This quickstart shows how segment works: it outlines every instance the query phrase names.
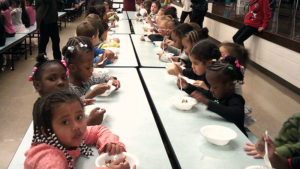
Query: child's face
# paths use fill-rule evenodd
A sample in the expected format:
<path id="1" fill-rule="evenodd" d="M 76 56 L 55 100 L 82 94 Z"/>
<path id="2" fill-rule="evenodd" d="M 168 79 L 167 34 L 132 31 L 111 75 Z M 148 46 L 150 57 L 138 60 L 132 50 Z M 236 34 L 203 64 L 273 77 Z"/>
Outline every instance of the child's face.
<path id="1" fill-rule="evenodd" d="M 91 52 L 87 53 L 79 51 L 79 57 L 81 57 L 79 62 L 74 64 L 73 63 L 72 70 L 71 74 L 76 77 L 76 79 L 81 81 L 83 82 L 87 82 L 90 78 L 92 76 L 93 68 L 93 64 L 94 52 Z M 71 72 L 71 69 L 70 70 Z"/>
<path id="2" fill-rule="evenodd" d="M 68 89 L 69 85 L 68 86 L 69 82 L 65 69 L 60 65 L 56 64 L 50 64 L 49 66 L 45 67 L 47 69 L 43 70 L 43 72 L 40 81 L 34 81 L 33 84 L 36 90 L 39 92 L 40 96 L 43 96 L 53 92 L 63 90 Z"/>
<path id="3" fill-rule="evenodd" d="M 81 143 L 84 136 L 84 134 L 86 130 L 86 121 L 84 113 L 83 108 L 78 101 L 74 101 L 70 102 L 62 103 L 53 110 L 54 112 L 51 123 L 53 130 L 57 137 L 61 144 L 67 148 L 78 147 Z"/>
<path id="4" fill-rule="evenodd" d="M 157 14 L 158 12 L 158 6 L 154 3 L 152 3 L 151 8 L 151 13 L 153 14 Z"/>
<path id="5" fill-rule="evenodd" d="M 171 35 L 171 37 L 174 42 L 174 46 L 179 49 L 183 48 L 182 47 L 181 39 L 177 36 L 176 36 L 174 32 L 172 32 Z"/>
<path id="6" fill-rule="evenodd" d="M 160 16 L 164 16 L 164 14 L 163 10 L 159 10 L 157 15 Z"/>
<path id="7" fill-rule="evenodd" d="M 210 90 L 214 98 L 220 99 L 224 98 L 229 95 L 229 94 L 233 92 L 234 88 L 234 84 L 233 83 L 229 81 L 224 83 L 221 82 L 219 77 L 218 72 L 208 71 L 207 70 L 206 77 L 206 78 L 208 82 L 210 85 Z"/>
<path id="8" fill-rule="evenodd" d="M 167 21 L 167 34 L 169 34 L 170 36 L 171 32 L 175 29 L 175 24 L 173 22 L 169 21 L 168 23 Z"/>
<path id="9" fill-rule="evenodd" d="M 225 56 L 229 56 L 230 54 L 226 47 L 222 46 L 219 47 L 219 48 L 222 58 Z"/>
<path id="10" fill-rule="evenodd" d="M 182 46 L 184 47 L 184 51 L 187 56 L 191 55 L 190 54 L 190 51 L 192 47 L 191 43 L 190 42 L 187 37 L 186 37 L 182 39 Z"/>
<path id="11" fill-rule="evenodd" d="M 158 25 L 158 31 L 162 36 L 166 36 L 167 35 L 167 31 L 166 26 L 167 21 L 163 21 L 165 20 L 161 21 L 160 21 Z"/>
<path id="12" fill-rule="evenodd" d="M 108 30 L 106 31 L 102 34 L 101 39 L 102 41 L 106 41 L 107 39 L 108 34 Z"/>
<path id="13" fill-rule="evenodd" d="M 192 63 L 192 67 L 193 71 L 196 75 L 200 76 L 204 74 L 205 74 L 206 70 L 206 69 L 211 63 L 211 61 L 208 61 L 205 63 L 196 59 L 191 55 L 189 55 L 190 60 Z"/>

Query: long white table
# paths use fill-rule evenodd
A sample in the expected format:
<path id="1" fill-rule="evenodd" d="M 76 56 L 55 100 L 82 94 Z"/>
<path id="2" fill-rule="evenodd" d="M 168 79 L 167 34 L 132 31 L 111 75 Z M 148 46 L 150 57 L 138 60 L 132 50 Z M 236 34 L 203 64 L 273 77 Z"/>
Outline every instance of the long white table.
<path id="1" fill-rule="evenodd" d="M 126 11 L 121 12 L 123 13 L 117 13 L 117 15 L 119 18 L 119 20 L 128 20 L 128 17 Z M 119 4 L 118 3 L 118 5 L 119 5 Z"/>
<path id="2" fill-rule="evenodd" d="M 135 11 L 127 11 L 128 17 L 130 20 L 135 20 L 137 12 Z"/>
<path id="3" fill-rule="evenodd" d="M 111 29 L 112 31 L 118 34 L 130 34 L 131 32 L 129 22 L 128 20 L 118 20 L 120 21 L 116 22 L 116 27 Z"/>
<path id="4" fill-rule="evenodd" d="M 144 23 L 140 21 L 132 20 L 131 19 L 132 26 L 134 30 L 134 33 L 139 35 L 143 35 L 147 33 L 146 31 L 145 33 L 143 26 L 144 28 Z"/>
<path id="5" fill-rule="evenodd" d="M 178 95 L 187 95 L 176 87 L 176 77 L 168 75 L 165 69 L 145 68 L 141 68 L 141 72 L 146 84 L 163 125 L 182 169 L 243 169 L 248 166 L 253 165 L 264 165 L 263 160 L 256 160 L 249 156 L 247 156 L 243 149 L 245 143 L 250 142 L 234 124 L 226 121 L 215 113 L 207 111 L 205 107 L 199 104 L 189 111 L 182 111 L 178 110 L 172 105 L 171 98 Z M 207 142 L 200 132 L 200 128 L 206 125 L 210 125 L 213 124 L 225 126 L 234 130 L 237 134 L 237 138 L 233 140 L 226 146 L 217 146 Z"/>
<path id="6" fill-rule="evenodd" d="M 97 97 L 95 104 L 106 109 L 106 117 L 102 124 L 103 125 L 109 127 L 115 134 L 119 135 L 120 139 L 125 145 L 128 152 L 136 156 L 139 162 L 138 169 L 147 169 L 160 168 L 167 169 L 172 168 L 170 163 L 153 116 L 142 86 L 136 69 L 132 68 L 108 68 L 110 74 L 117 77 L 121 83 L 121 87 L 119 90 L 107 97 Z M 25 158 L 24 154 L 30 147 L 33 134 L 33 125 L 31 124 L 26 133 L 19 147 L 8 168 L 11 169 L 23 168 Z M 90 169 L 95 167 L 95 160 L 98 155 L 96 148 L 94 146 L 94 155 L 88 159 L 83 157 L 77 158 L 75 168 L 81 169 L 83 168 Z"/>
<path id="7" fill-rule="evenodd" d="M 142 67 L 165 67 L 166 65 L 166 63 L 159 60 L 157 53 L 161 52 L 162 50 L 160 47 L 156 46 L 151 42 L 145 41 L 141 41 L 140 39 L 141 35 L 131 35 L 133 43 L 134 46 Z"/>
<path id="8" fill-rule="evenodd" d="M 135 55 L 133 46 L 129 35 L 127 34 L 116 34 L 112 36 L 120 39 L 120 46 L 119 50 L 118 59 L 115 60 L 114 63 L 107 65 L 107 67 L 116 67 L 114 66 L 121 67 L 119 66 L 128 67 L 137 67 L 138 65 L 137 60 Z"/>
<path id="9" fill-rule="evenodd" d="M 116 134 L 120 136 L 120 140 L 126 145 L 127 152 L 128 152 L 134 155 L 138 158 L 139 164 L 137 168 L 142 169 L 157 169 L 159 168 L 164 169 L 171 168 L 171 166 L 154 120 L 150 107 L 148 103 L 142 86 L 136 70 L 132 68 L 111 68 L 109 70 L 110 74 L 117 77 L 121 83 L 121 87 L 119 90 L 107 97 L 96 97 L 97 100 L 96 105 L 106 108 L 106 114 L 107 116 L 103 122 L 103 125 L 108 127 L 113 130 Z M 89 159 L 83 157 L 78 159 L 76 163 L 76 168 L 81 169 L 85 168 L 88 169 L 95 167 L 94 162 L 97 156 L 94 156 Z M 93 154 L 97 154 L 96 150 Z"/>

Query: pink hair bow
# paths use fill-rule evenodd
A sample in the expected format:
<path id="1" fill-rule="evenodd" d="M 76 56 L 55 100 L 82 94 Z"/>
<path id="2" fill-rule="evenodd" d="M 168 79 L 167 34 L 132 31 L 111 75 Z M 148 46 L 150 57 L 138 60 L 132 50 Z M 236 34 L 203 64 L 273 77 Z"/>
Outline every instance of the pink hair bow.
<path id="1" fill-rule="evenodd" d="M 32 71 L 32 76 L 31 74 L 28 78 L 28 81 L 33 81 L 33 76 L 35 72 L 36 72 L 38 68 L 36 67 L 34 67 Z"/>

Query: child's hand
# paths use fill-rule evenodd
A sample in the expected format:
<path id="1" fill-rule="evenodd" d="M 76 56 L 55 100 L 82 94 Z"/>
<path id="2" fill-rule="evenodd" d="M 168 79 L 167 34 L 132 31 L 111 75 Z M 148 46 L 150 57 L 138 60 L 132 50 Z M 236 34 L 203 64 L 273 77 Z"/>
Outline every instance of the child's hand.
<path id="1" fill-rule="evenodd" d="M 114 58 L 115 54 L 113 51 L 109 50 L 105 50 L 104 55 L 103 53 L 103 58 L 108 58 L 106 59 L 112 60 Z"/>
<path id="2" fill-rule="evenodd" d="M 118 144 L 112 143 L 107 143 L 104 148 L 103 152 L 108 153 L 110 155 L 114 155 L 119 154 L 123 152 L 123 148 Z"/>
<path id="3" fill-rule="evenodd" d="M 268 152 L 269 158 L 273 156 L 276 150 L 276 147 L 272 140 L 270 138 L 264 134 L 263 135 L 260 140 L 256 143 L 255 147 L 258 153 L 262 156 L 266 155 L 265 154 L 265 142 L 269 143 L 268 144 Z"/>
<path id="4" fill-rule="evenodd" d="M 188 84 L 185 79 L 184 79 L 180 77 L 177 79 L 177 85 L 179 89 L 182 87 L 182 89 L 186 89 L 188 86 Z"/>
<path id="5" fill-rule="evenodd" d="M 161 48 L 164 49 L 166 49 L 168 47 L 168 43 L 166 42 L 162 42 L 161 44 Z"/>
<path id="6" fill-rule="evenodd" d="M 181 67 L 174 63 L 170 63 L 172 64 L 169 64 L 167 72 L 169 73 L 167 74 L 178 76 L 182 70 L 181 71 Z"/>
<path id="7" fill-rule="evenodd" d="M 259 27 L 258 30 L 258 32 L 261 32 L 265 29 L 263 27 Z"/>
<path id="8" fill-rule="evenodd" d="M 152 23 L 150 16 L 149 16 L 145 18 L 145 21 L 148 23 Z"/>
<path id="9" fill-rule="evenodd" d="M 179 62 L 181 60 L 179 58 L 174 56 L 170 56 L 170 59 L 174 62 Z"/>
<path id="10" fill-rule="evenodd" d="M 204 81 L 197 80 L 192 84 L 195 86 L 200 87 L 206 90 L 209 90 L 207 86 Z"/>
<path id="11" fill-rule="evenodd" d="M 112 80 L 112 85 L 116 87 L 116 90 L 120 88 L 120 81 L 119 80 L 115 80 L 114 78 L 109 79 Z"/>
<path id="12" fill-rule="evenodd" d="M 101 124 L 103 120 L 104 114 L 106 111 L 105 109 L 97 107 L 98 108 L 93 109 L 90 114 L 87 120 L 87 124 L 88 126 L 97 125 Z"/>
<path id="13" fill-rule="evenodd" d="M 104 93 L 106 90 L 110 89 L 110 85 L 109 85 L 105 83 L 101 84 L 100 84 L 93 89 L 92 92 L 96 93 L 95 94 L 95 95 L 99 95 Z"/>
<path id="14" fill-rule="evenodd" d="M 255 144 L 251 143 L 247 143 L 245 144 L 248 146 L 244 147 L 244 151 L 245 150 L 247 155 L 250 155 L 253 156 L 255 159 L 262 158 L 264 157 L 262 156 L 258 153 L 256 149 Z"/>
<path id="15" fill-rule="evenodd" d="M 83 104 L 84 106 L 91 105 L 97 100 L 95 99 L 83 99 Z"/>
<path id="16" fill-rule="evenodd" d="M 125 160 L 126 158 L 126 156 L 123 157 L 111 163 L 108 167 L 110 169 L 130 169 L 130 167 L 129 163 Z M 133 169 L 136 169 L 136 166 L 133 166 Z"/>
<path id="17" fill-rule="evenodd" d="M 189 95 L 197 100 L 197 101 L 206 105 L 208 105 L 209 101 L 209 99 L 208 99 L 199 92 L 197 91 L 195 91 L 193 92 Z"/>
<path id="18" fill-rule="evenodd" d="M 145 38 L 143 34 L 140 38 L 141 41 L 145 41 Z"/>
<path id="19" fill-rule="evenodd" d="M 117 43 L 120 43 L 120 39 L 118 38 L 113 38 L 113 41 Z"/>
<path id="20" fill-rule="evenodd" d="M 160 60 L 164 53 L 165 52 L 159 52 L 161 53 L 157 53 L 157 54 L 159 58 L 159 60 Z"/>

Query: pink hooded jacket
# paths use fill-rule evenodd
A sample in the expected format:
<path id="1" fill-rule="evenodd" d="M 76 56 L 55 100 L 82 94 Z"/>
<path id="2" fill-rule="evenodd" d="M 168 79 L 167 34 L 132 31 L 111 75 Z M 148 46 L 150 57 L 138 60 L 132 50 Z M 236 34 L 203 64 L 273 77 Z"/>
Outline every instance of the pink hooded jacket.
<path id="1" fill-rule="evenodd" d="M 68 163 L 63 151 L 55 147 L 49 145 L 45 143 L 41 144 L 32 146 L 29 150 L 27 150 L 25 154 L 26 158 L 24 165 L 24 169 L 68 169 Z M 121 145 L 125 152 L 125 147 L 123 143 L 119 142 L 119 137 L 111 132 L 107 127 L 101 126 L 88 126 L 86 132 L 84 136 L 85 144 L 90 145 L 95 144 L 99 151 L 99 155 L 102 151 L 107 143 L 113 143 Z M 76 158 L 80 155 L 80 149 L 78 148 L 74 150 L 68 150 L 69 155 L 73 158 L 73 165 L 74 167 L 74 162 Z M 105 168 L 99 167 L 96 169 L 103 169 Z"/>

